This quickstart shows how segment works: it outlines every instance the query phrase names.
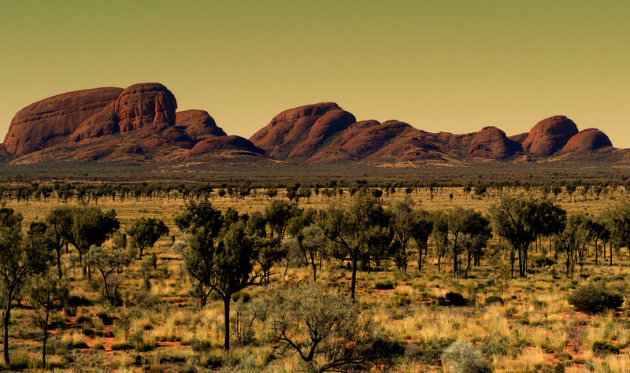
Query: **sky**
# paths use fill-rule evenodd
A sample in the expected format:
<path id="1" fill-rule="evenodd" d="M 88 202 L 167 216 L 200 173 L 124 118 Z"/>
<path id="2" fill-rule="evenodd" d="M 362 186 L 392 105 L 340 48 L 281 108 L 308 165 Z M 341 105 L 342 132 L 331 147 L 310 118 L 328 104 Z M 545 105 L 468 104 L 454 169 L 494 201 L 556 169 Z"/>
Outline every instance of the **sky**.
<path id="1" fill-rule="evenodd" d="M 560 114 L 567 115 L 582 129 L 596 127 L 607 133 L 616 147 L 630 147 L 630 1 L 482 1 L 375 1 L 329 0 L 133 1 L 58 1 L 0 0 L 0 139 L 4 137 L 14 114 L 26 105 L 49 96 L 75 90 L 107 86 L 125 87 L 140 82 L 159 82 L 167 86 L 177 97 L 178 109 L 206 109 L 227 133 L 248 137 L 267 124 L 275 114 L 291 107 L 332 100 L 361 120 L 402 120 L 422 130 L 467 133 L 495 124 L 509 135 L 526 132 L 542 118 Z"/>

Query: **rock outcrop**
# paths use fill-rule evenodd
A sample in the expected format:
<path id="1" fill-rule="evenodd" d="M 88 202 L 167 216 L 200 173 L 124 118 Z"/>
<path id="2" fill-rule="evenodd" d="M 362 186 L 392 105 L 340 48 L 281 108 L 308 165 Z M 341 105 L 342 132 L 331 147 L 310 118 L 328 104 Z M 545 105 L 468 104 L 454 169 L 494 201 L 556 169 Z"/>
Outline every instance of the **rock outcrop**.
<path id="1" fill-rule="evenodd" d="M 23 109 L 14 118 L 5 141 L 6 157 L 17 163 L 24 163 L 56 160 L 107 161 L 125 162 L 166 161 L 186 158 L 193 151 L 198 160 L 204 152 L 216 154 L 221 153 L 231 157 L 235 154 L 260 156 L 265 153 L 245 139 L 235 136 L 227 136 L 206 111 L 190 110 L 176 113 L 177 103 L 174 95 L 164 86 L 158 83 L 142 83 L 125 88 L 103 88 L 68 93 L 42 100 Z"/>
<path id="2" fill-rule="evenodd" d="M 505 132 L 493 126 L 489 126 L 474 134 L 474 135 L 469 146 L 469 153 L 474 156 L 499 160 L 508 158 L 512 156 L 517 152 L 522 150 L 521 144 L 515 141 L 510 139 L 506 136 Z"/>
<path id="3" fill-rule="evenodd" d="M 15 156 L 22 155 L 61 143 L 78 128 L 80 124 L 90 117 L 100 112 L 106 107 L 114 102 L 124 89 L 108 87 L 76 91 L 62 94 L 47 98 L 29 105 L 22 109 L 14 116 L 5 139 L 4 144 L 8 153 Z"/>
<path id="4" fill-rule="evenodd" d="M 268 125 L 257 132 L 249 139 L 253 144 L 266 151 L 271 156 L 278 159 L 306 159 L 313 155 L 331 137 L 357 121 L 352 114 L 341 109 L 336 103 L 329 102 L 311 105 L 307 105 L 287 110 L 275 116 Z"/>
<path id="5" fill-rule="evenodd" d="M 575 123 L 565 116 L 554 116 L 546 119 L 539 122 L 533 127 L 528 136 L 523 142 L 523 150 L 535 155 L 546 156 L 550 156 L 563 148 L 571 138 L 578 133 L 578 129 Z"/>
<path id="6" fill-rule="evenodd" d="M 608 147 L 612 147 L 612 143 L 606 134 L 597 129 L 586 129 L 573 136 L 567 143 L 562 150 L 565 152 L 589 152 Z"/>
<path id="7" fill-rule="evenodd" d="M 22 109 L 14 117 L 4 143 L 0 145 L 0 161 L 18 163 L 72 160 L 114 162 L 212 162 L 238 159 L 317 163 L 358 162 L 382 165 L 461 164 L 494 161 L 526 162 L 549 161 L 582 161 L 586 159 L 625 159 L 629 157 L 613 148 L 610 139 L 601 131 L 591 128 L 578 133 L 577 125 L 565 116 L 555 116 L 540 121 L 529 132 L 508 137 L 505 132 L 492 125 L 468 134 L 433 133 L 417 129 L 407 123 L 396 120 L 381 122 L 374 120 L 357 121 L 354 115 L 332 102 L 300 106 L 281 112 L 248 140 L 238 136 L 227 136 L 208 112 L 201 110 L 177 111 L 177 102 L 173 93 L 160 83 L 142 83 L 125 88 L 101 88 L 71 92 L 44 99 Z"/>
<path id="8" fill-rule="evenodd" d="M 175 126 L 177 102 L 173 94 L 164 86 L 158 83 L 144 83 L 130 86 L 121 93 L 114 102 L 109 105 L 102 111 L 94 115 L 80 125 L 69 138 L 76 142 L 85 139 L 120 133 L 124 133 L 143 129 L 147 132 L 157 133 L 168 128 Z"/>
<path id="9" fill-rule="evenodd" d="M 226 136 L 226 133 L 220 128 L 216 124 L 214 120 L 206 111 L 200 110 L 188 110 L 184 111 L 176 112 L 176 122 L 175 126 L 188 134 L 192 139 L 201 140 L 209 137 Z"/>
<path id="10" fill-rule="evenodd" d="M 413 128 L 410 124 L 395 120 L 386 121 L 382 123 L 375 120 L 355 122 L 355 116 L 343 110 L 335 103 L 322 103 L 313 105 L 307 105 L 287 110 L 275 116 L 269 124 L 250 138 L 253 144 L 266 150 L 270 156 L 284 160 L 289 160 L 326 163 L 349 161 L 389 162 L 439 160 L 447 161 L 457 159 L 478 158 L 500 160 L 509 158 L 522 149 L 521 144 L 508 138 L 504 132 L 494 127 L 487 127 L 478 133 L 459 135 L 447 133 L 431 133 Z"/>

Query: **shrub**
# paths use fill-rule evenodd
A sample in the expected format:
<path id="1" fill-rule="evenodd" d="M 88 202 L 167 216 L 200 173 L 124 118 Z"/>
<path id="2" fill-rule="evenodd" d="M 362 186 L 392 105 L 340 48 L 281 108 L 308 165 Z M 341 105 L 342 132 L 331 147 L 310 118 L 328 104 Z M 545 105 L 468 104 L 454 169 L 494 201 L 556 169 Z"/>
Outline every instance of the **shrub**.
<path id="1" fill-rule="evenodd" d="M 461 295 L 462 294 L 452 292 L 448 292 L 445 297 L 439 299 L 439 304 L 443 306 L 465 306 L 468 304 L 468 300 Z"/>
<path id="2" fill-rule="evenodd" d="M 612 354 L 619 354 L 620 352 L 620 348 L 614 345 L 607 341 L 595 341 L 592 347 L 592 351 L 597 355 L 602 356 Z"/>
<path id="3" fill-rule="evenodd" d="M 623 304 L 624 300 L 621 294 L 609 289 L 602 283 L 591 283 L 575 290 L 568 298 L 569 303 L 575 307 L 580 311 L 591 314 L 598 313 L 611 309 L 616 310 Z"/>
<path id="4" fill-rule="evenodd" d="M 444 367 L 448 367 L 452 373 L 485 373 L 493 371 L 492 367 L 483 355 L 472 343 L 466 341 L 458 340 L 446 349 L 442 355 L 442 362 Z"/>
<path id="5" fill-rule="evenodd" d="M 490 305 L 496 303 L 503 305 L 504 303 L 503 299 L 499 296 L 495 295 L 491 295 L 486 298 L 486 302 L 485 300 L 486 305 Z"/>
<path id="6" fill-rule="evenodd" d="M 122 342 L 117 342 L 113 343 L 111 347 L 112 349 L 117 351 L 120 350 L 130 350 L 134 349 L 134 347 L 131 343 L 124 341 L 120 341 Z"/>
<path id="7" fill-rule="evenodd" d="M 391 290 L 395 288 L 395 283 L 391 281 L 381 281 L 375 283 L 375 288 L 378 290 Z"/>

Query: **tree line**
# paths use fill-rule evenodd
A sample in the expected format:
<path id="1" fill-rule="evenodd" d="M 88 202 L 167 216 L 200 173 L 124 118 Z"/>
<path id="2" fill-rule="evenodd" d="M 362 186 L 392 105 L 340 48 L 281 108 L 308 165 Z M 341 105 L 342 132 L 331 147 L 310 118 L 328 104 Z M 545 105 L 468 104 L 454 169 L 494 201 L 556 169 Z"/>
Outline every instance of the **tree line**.
<path id="1" fill-rule="evenodd" d="M 231 184 L 223 183 L 219 184 L 194 182 L 186 183 L 163 182 L 159 183 L 98 183 L 68 182 L 13 184 L 0 184 L 0 201 L 14 201 L 21 202 L 54 200 L 64 203 L 75 201 L 82 204 L 96 203 L 107 200 L 115 202 L 167 199 L 197 200 L 217 198 L 244 198 L 258 193 L 271 199 L 282 193 L 290 200 L 309 199 L 315 195 L 331 197 L 346 193 L 353 195 L 360 190 L 368 188 L 368 183 L 365 179 L 352 182 L 331 180 L 326 183 L 303 184 L 298 182 L 286 185 L 281 183 L 276 184 L 264 183 L 240 182 Z M 515 193 L 519 190 L 538 191 L 541 195 L 551 197 L 556 201 L 560 195 L 566 195 L 570 201 L 579 200 L 596 200 L 606 196 L 613 197 L 615 193 L 625 193 L 630 190 L 630 180 L 622 180 L 601 182 L 595 181 L 525 182 L 519 181 L 487 182 L 477 181 L 442 183 L 430 182 L 398 183 L 371 183 L 369 187 L 373 192 L 388 196 L 396 193 L 409 194 L 423 190 L 432 197 L 445 192 L 452 193 L 453 188 L 461 188 L 464 195 L 481 198 L 492 195 L 501 196 L 505 193 Z"/>

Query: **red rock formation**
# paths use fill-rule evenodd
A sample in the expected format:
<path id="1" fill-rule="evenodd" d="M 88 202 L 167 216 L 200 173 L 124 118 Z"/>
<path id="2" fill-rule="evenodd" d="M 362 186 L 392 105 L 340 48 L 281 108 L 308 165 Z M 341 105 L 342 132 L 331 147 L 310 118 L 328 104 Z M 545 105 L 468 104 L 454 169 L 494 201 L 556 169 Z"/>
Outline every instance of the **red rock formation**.
<path id="1" fill-rule="evenodd" d="M 206 111 L 200 110 L 188 110 L 184 111 L 176 112 L 176 127 L 177 127 L 187 133 L 192 139 L 199 140 L 209 137 L 226 136 L 226 133 L 220 128 L 216 124 L 214 120 Z"/>
<path id="2" fill-rule="evenodd" d="M 115 100 L 124 89 L 118 88 L 97 88 L 66 93 L 47 98 L 29 105 L 18 112 L 13 119 L 4 142 L 6 149 L 11 155 L 18 156 L 51 146 L 62 142 L 77 129 L 80 124 L 89 117 L 101 111 Z"/>
<path id="3" fill-rule="evenodd" d="M 508 139 L 505 133 L 496 127 L 491 126 L 489 127 L 485 127 L 480 131 L 473 135 L 469 148 L 469 153 L 475 156 L 499 160 L 510 157 L 518 151 L 522 149 L 521 145 L 515 141 Z"/>
<path id="4" fill-rule="evenodd" d="M 565 152 L 590 152 L 607 147 L 612 147 L 612 144 L 608 136 L 598 129 L 586 129 L 573 136 L 567 143 L 562 150 Z"/>
<path id="5" fill-rule="evenodd" d="M 412 128 L 409 124 L 397 121 L 388 121 L 381 124 L 374 120 L 355 122 L 337 136 L 325 147 L 310 158 L 310 160 L 320 162 L 330 162 L 356 160 L 368 157 L 379 150 L 386 144 L 407 130 Z"/>
<path id="6" fill-rule="evenodd" d="M 264 151 L 258 148 L 248 140 L 241 137 L 232 135 L 233 136 L 210 137 L 201 141 L 197 144 L 187 153 L 187 157 L 197 156 L 203 154 L 214 152 L 221 150 L 235 150 L 248 152 L 256 154 L 264 154 Z"/>
<path id="7" fill-rule="evenodd" d="M 343 130 L 356 121 L 355 117 L 350 113 L 343 110 L 335 103 L 328 102 L 312 105 L 307 105 L 287 110 L 275 116 L 268 126 L 264 127 L 251 137 L 250 141 L 258 147 L 268 152 L 271 156 L 279 159 L 296 158 L 306 159 L 314 154 L 330 137 Z"/>
<path id="8" fill-rule="evenodd" d="M 111 134 L 128 132 L 143 129 L 156 133 L 175 125 L 175 113 L 177 105 L 174 95 L 165 87 L 158 83 L 143 83 L 130 86 L 121 93 L 114 103 L 110 104 L 102 111 L 92 116 L 82 123 L 70 137 L 71 141 L 80 141 L 87 138 L 99 137 Z"/>
<path id="9" fill-rule="evenodd" d="M 219 128 L 207 112 L 199 110 L 184 111 L 176 115 L 177 102 L 172 93 L 163 85 L 155 83 L 144 83 L 131 86 L 125 89 L 111 88 L 73 92 L 53 97 L 31 105 L 18 113 L 10 128 L 6 143 L 11 160 L 18 163 L 27 163 L 56 160 L 65 160 L 133 162 L 153 160 L 158 161 L 169 161 L 184 157 L 201 140 L 215 139 L 199 144 L 194 153 L 197 157 L 205 151 L 212 152 L 214 158 L 220 149 L 240 150 L 244 153 L 259 155 L 265 153 L 248 141 L 238 137 L 227 137 L 224 131 Z"/>
<path id="10" fill-rule="evenodd" d="M 522 144 L 525 151 L 536 155 L 549 156 L 561 149 L 566 145 L 570 138 L 578 133 L 578 129 L 574 122 L 569 119 L 565 116 L 554 116 L 541 121 L 534 126 L 527 137 Z"/>

